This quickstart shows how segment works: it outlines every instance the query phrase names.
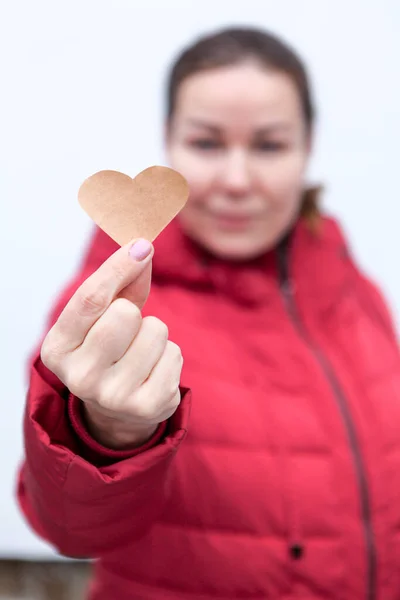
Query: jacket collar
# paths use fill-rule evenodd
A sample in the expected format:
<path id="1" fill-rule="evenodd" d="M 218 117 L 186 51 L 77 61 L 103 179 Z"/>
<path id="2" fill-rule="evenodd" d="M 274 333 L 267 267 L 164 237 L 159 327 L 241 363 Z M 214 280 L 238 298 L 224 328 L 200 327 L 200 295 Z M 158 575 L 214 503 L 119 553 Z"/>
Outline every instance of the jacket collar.
<path id="1" fill-rule="evenodd" d="M 243 263 L 239 263 L 220 260 L 212 256 L 183 233 L 176 219 L 163 231 L 154 243 L 153 278 L 160 283 L 172 283 L 198 289 L 205 289 L 229 296 L 234 301 L 254 306 L 267 302 L 272 290 L 276 291 L 280 273 L 278 253 L 283 253 L 289 275 L 301 292 L 311 299 L 318 296 L 321 301 L 332 302 L 339 287 L 343 285 L 346 272 L 343 261 L 347 256 L 344 238 L 339 227 L 335 221 L 325 217 L 317 234 L 311 232 L 306 223 L 301 218 L 282 242 L 279 248 L 274 249 L 254 260 Z"/>

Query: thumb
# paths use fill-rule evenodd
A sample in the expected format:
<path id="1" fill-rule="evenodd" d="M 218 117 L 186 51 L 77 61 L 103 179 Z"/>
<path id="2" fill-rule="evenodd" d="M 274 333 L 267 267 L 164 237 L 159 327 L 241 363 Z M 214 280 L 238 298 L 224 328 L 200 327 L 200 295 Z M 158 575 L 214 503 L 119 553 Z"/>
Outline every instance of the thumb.
<path id="1" fill-rule="evenodd" d="M 118 295 L 118 297 L 126 298 L 137 306 L 141 310 L 145 304 L 149 295 L 151 286 L 152 262 L 150 259 L 138 276 L 124 288 L 121 291 Z M 140 240 L 132 245 L 130 252 L 133 258 L 135 258 L 135 252 L 137 253 L 140 260 L 140 253 L 144 241 Z M 151 259 L 154 252 L 153 246 L 150 253 L 151 255 Z"/>

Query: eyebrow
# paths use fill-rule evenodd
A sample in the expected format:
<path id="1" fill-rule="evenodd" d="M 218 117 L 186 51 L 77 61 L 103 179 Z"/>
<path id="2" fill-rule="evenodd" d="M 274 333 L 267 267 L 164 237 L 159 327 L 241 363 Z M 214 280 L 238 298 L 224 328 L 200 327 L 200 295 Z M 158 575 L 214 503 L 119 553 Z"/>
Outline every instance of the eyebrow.
<path id="1" fill-rule="evenodd" d="M 188 122 L 190 125 L 201 128 L 210 130 L 211 131 L 218 133 L 221 129 L 220 127 L 214 124 L 198 119 L 190 119 Z"/>
<path id="2" fill-rule="evenodd" d="M 278 122 L 265 125 L 261 125 L 256 131 L 256 135 L 262 135 L 279 132 L 287 131 L 291 130 L 291 125 L 285 122 Z M 220 133 L 222 128 L 219 126 L 210 122 L 204 121 L 200 119 L 191 119 L 187 122 L 193 126 L 205 129 L 207 129 L 211 132 L 216 133 Z"/>

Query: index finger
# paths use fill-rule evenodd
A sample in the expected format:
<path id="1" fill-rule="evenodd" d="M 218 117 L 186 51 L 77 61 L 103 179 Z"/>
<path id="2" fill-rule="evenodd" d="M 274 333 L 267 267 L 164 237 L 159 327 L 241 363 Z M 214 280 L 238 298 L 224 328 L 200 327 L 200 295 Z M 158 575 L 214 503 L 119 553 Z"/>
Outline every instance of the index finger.
<path id="1" fill-rule="evenodd" d="M 140 239 L 121 247 L 115 252 L 92 274 L 84 281 L 71 298 L 63 310 L 53 328 L 53 332 L 62 338 L 60 351 L 68 353 L 81 345 L 90 329 L 106 310 L 121 291 L 129 285 L 133 291 L 134 303 L 141 307 L 145 302 L 150 289 L 151 271 L 151 262 L 154 251 L 152 244 L 148 240 Z M 136 284 L 139 289 L 134 289 Z"/>

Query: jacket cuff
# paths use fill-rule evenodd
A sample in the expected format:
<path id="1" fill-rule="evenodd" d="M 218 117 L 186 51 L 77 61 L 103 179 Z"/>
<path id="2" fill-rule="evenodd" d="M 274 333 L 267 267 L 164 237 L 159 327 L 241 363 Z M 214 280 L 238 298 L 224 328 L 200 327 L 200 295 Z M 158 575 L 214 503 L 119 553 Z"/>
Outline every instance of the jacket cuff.
<path id="1" fill-rule="evenodd" d="M 137 447 L 122 450 L 107 448 L 95 440 L 90 434 L 87 428 L 83 412 L 83 403 L 79 398 L 70 393 L 68 399 L 68 414 L 70 423 L 75 433 L 83 445 L 84 458 L 94 463 L 106 461 L 115 462 L 131 458 L 150 449 L 159 443 L 165 436 L 167 432 L 167 421 L 160 423 L 157 429 L 151 438 L 145 443 Z"/>

